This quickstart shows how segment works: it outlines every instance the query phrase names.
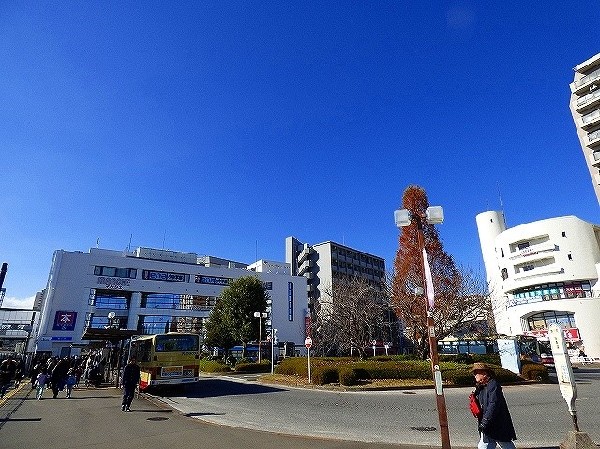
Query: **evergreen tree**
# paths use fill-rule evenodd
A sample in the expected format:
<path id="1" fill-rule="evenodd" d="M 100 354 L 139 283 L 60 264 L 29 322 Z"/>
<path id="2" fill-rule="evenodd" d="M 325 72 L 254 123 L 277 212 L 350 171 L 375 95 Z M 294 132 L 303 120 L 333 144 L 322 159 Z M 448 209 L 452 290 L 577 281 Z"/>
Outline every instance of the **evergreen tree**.
<path id="1" fill-rule="evenodd" d="M 258 339 L 259 325 L 258 319 L 254 317 L 254 312 L 264 312 L 266 308 L 269 297 L 261 281 L 253 276 L 245 276 L 232 281 L 221 293 L 209 317 L 206 327 L 206 338 L 205 343 L 210 346 L 217 346 L 227 350 L 236 343 L 241 344 L 246 348 L 248 342 Z"/>

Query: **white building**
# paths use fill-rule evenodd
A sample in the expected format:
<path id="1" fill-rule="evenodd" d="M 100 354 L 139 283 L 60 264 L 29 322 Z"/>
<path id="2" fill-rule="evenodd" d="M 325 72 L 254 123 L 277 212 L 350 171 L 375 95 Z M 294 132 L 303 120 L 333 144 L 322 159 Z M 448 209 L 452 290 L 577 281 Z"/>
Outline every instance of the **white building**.
<path id="1" fill-rule="evenodd" d="M 207 256 L 199 257 L 195 254 L 145 248 L 129 252 L 93 248 L 88 252 L 55 251 L 47 286 L 45 290 L 40 324 L 35 335 L 35 352 L 47 352 L 62 356 L 77 352 L 72 350 L 86 343 L 82 338 L 85 329 L 116 327 L 147 334 L 169 331 L 188 331 L 203 334 L 204 325 L 218 296 L 231 280 L 250 275 L 257 276 L 264 284 L 272 301 L 268 324 L 278 329 L 279 340 L 302 344 L 304 340 L 304 322 L 307 305 L 306 279 L 280 270 L 263 270 L 268 267 L 282 266 L 281 263 L 258 261 L 249 272 L 248 265 Z"/>
<path id="2" fill-rule="evenodd" d="M 594 56 L 578 65 L 574 69 L 575 73 L 574 80 L 570 85 L 571 90 L 570 107 L 577 130 L 578 136 L 591 177 L 593 185 L 598 200 L 600 203 L 600 52 Z"/>
<path id="3" fill-rule="evenodd" d="M 476 219 L 482 252 L 492 299 L 492 305 L 498 334 L 510 335 L 531 334 L 544 339 L 549 324 L 557 323 L 563 327 L 568 341 L 572 347 L 585 346 L 585 351 L 589 357 L 600 357 L 600 329 L 597 324 L 600 317 L 600 228 L 573 216 L 558 217 L 520 225 L 507 229 L 502 212 L 488 211 L 477 215 Z"/>

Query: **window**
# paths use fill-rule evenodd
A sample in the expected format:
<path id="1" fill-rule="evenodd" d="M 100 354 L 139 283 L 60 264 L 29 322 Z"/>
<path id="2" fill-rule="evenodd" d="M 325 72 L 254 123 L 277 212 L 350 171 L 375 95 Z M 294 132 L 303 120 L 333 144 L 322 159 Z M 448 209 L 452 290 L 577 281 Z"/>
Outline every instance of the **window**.
<path id="1" fill-rule="evenodd" d="M 528 264 L 530 265 L 526 265 L 522 267 L 523 271 L 530 271 L 534 269 L 536 267 L 532 264 Z"/>
<path id="2" fill-rule="evenodd" d="M 519 250 L 522 250 L 529 247 L 530 245 L 530 243 L 528 242 L 523 242 L 516 245 Z"/>
<path id="3" fill-rule="evenodd" d="M 127 310 L 129 308 L 132 292 L 118 291 L 95 289 L 90 290 L 89 304 L 99 309 Z"/>
<path id="4" fill-rule="evenodd" d="M 566 232 L 564 231 L 562 231 L 562 237 L 566 237 Z"/>
<path id="5" fill-rule="evenodd" d="M 99 266 L 95 266 L 94 271 L 94 275 L 99 276 L 116 277 L 123 278 L 136 279 L 137 275 L 137 269 L 129 268 L 122 268 Z"/>
<path id="6" fill-rule="evenodd" d="M 216 302 L 216 297 L 212 296 L 191 295 L 183 294 L 159 293 L 153 293 L 143 292 L 141 300 L 141 308 L 158 309 L 196 310 L 209 310 L 213 308 Z"/>

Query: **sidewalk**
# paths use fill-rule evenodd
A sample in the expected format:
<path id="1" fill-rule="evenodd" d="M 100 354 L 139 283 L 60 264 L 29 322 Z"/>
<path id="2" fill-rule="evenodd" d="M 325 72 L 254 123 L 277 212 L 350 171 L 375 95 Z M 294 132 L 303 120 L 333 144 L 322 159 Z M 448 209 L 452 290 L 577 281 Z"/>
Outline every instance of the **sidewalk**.
<path id="1" fill-rule="evenodd" d="M 288 449 L 366 449 L 423 449 L 427 446 L 400 446 L 385 444 L 353 442 L 292 436 L 213 425 L 181 414 L 160 403 L 142 398 L 134 399 L 131 412 L 122 412 L 120 408 L 122 391 L 110 386 L 97 388 L 75 388 L 71 399 L 66 399 L 63 391 L 57 399 L 52 399 L 52 392 L 47 389 L 42 400 L 35 400 L 35 390 L 30 390 L 30 383 L 23 383 L 19 388 L 9 391 L 4 399 L 0 400 L 0 439 L 2 448 L 28 449 L 60 447 L 61 449 L 123 447 L 130 449 L 147 449 L 151 447 L 175 447 L 179 449 L 226 448 L 263 449 L 267 447 L 284 447 Z"/>

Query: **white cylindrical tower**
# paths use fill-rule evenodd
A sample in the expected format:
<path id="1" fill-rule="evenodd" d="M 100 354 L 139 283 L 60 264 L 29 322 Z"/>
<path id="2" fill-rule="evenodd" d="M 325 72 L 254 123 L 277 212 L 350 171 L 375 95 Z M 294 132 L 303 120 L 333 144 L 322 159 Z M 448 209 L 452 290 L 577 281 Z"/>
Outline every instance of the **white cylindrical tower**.
<path id="1" fill-rule="evenodd" d="M 498 264 L 495 246 L 495 241 L 497 236 L 507 229 L 502 211 L 489 211 L 480 213 L 476 217 L 476 221 L 479 237 L 481 249 L 486 271 L 486 276 L 488 283 L 492 282 L 498 279 L 500 275 L 498 268 Z"/>

